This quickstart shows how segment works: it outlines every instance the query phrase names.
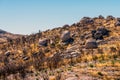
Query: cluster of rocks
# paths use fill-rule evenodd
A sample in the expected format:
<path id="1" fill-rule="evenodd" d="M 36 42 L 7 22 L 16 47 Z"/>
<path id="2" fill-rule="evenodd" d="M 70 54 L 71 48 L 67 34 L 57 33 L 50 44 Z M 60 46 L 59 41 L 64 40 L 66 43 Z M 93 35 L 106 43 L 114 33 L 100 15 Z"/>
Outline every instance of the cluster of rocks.
<path id="1" fill-rule="evenodd" d="M 10 62 L 10 61 L 14 58 L 10 56 L 13 54 L 9 51 L 6 51 L 4 54 L 0 54 L 0 62 L 4 62 L 6 64 Z M 11 57 L 11 58 L 10 59 L 10 57 Z"/>
<path id="2" fill-rule="evenodd" d="M 96 29 L 92 30 L 92 31 L 85 34 L 84 32 L 83 35 L 81 33 L 81 38 L 79 39 L 86 41 L 85 44 L 85 48 L 88 49 L 93 49 L 98 47 L 98 45 L 97 41 L 100 40 L 104 40 L 105 35 L 106 36 L 109 36 L 109 32 L 111 32 L 109 30 L 102 26 L 103 27 L 99 27 Z M 63 31 L 60 37 L 60 41 L 63 43 L 68 44 L 73 42 L 74 40 L 72 36 L 71 35 L 70 31 L 68 30 L 64 31 Z M 82 24 L 94 24 L 94 22 L 96 19 L 94 18 L 87 17 L 83 17 L 79 23 L 75 24 L 72 25 L 76 26 L 80 26 Z M 47 46 L 48 42 L 49 42 L 48 39 L 44 38 L 46 39 L 40 39 L 39 41 L 39 45 L 42 46 Z M 116 19 L 112 16 L 107 16 L 106 19 L 107 21 L 114 20 Z M 104 18 L 101 14 L 97 19 L 104 19 Z M 64 29 L 71 27 L 68 25 L 64 25 L 63 28 L 66 28 Z M 118 24 L 116 25 L 120 25 L 120 20 L 118 17 L 117 21 L 119 22 Z"/>
<path id="3" fill-rule="evenodd" d="M 98 40 L 103 40 L 104 38 L 104 36 L 108 36 L 110 31 L 103 27 L 99 27 L 97 30 L 93 30 L 91 31 L 92 37 L 92 39 L 88 39 L 86 42 L 85 47 L 87 49 L 93 49 L 98 47 L 97 39 Z"/>
<path id="4" fill-rule="evenodd" d="M 26 61 L 30 59 L 31 58 L 23 53 L 23 54 L 19 55 L 19 58 L 18 57 L 15 57 L 15 54 L 9 51 L 6 51 L 5 54 L 3 56 L 1 55 L 0 56 L 2 56 L 4 59 L 3 59 L 4 62 L 7 63 L 14 61 L 14 60 L 19 60 L 19 59 L 22 59 L 23 61 Z M 1 60 L 2 60 L 2 59 Z"/>
<path id="5" fill-rule="evenodd" d="M 99 40 L 103 39 L 103 36 L 108 36 L 109 34 L 109 30 L 107 30 L 107 29 L 103 27 L 99 27 L 97 30 L 93 30 L 91 31 L 93 39 Z"/>
<path id="6" fill-rule="evenodd" d="M 81 23 L 86 24 L 90 24 L 94 23 L 94 20 L 92 18 L 88 17 L 83 17 L 80 22 Z"/>
<path id="7" fill-rule="evenodd" d="M 98 45 L 96 41 L 97 40 L 101 40 L 105 37 L 103 36 L 108 36 L 109 34 L 109 30 L 108 30 L 104 27 L 99 27 L 98 29 L 94 30 L 92 30 L 90 34 L 92 35 L 92 39 L 90 38 L 89 40 L 89 37 L 86 41 L 85 46 L 86 49 L 93 49 L 98 47 Z M 61 35 L 61 37 L 60 38 L 63 43 L 68 43 L 66 44 L 73 42 L 74 40 L 71 36 L 70 31 L 64 31 Z M 39 45 L 42 46 L 47 46 L 49 41 L 48 40 L 47 38 L 43 38 L 45 39 L 40 39 L 39 41 Z"/>
<path id="8" fill-rule="evenodd" d="M 106 19 L 107 21 L 114 20 L 116 20 L 114 19 L 116 18 L 111 15 L 107 16 Z"/>
<path id="9" fill-rule="evenodd" d="M 61 35 L 60 40 L 64 43 L 68 44 L 73 42 L 74 40 L 71 36 L 70 31 L 64 31 Z M 48 45 L 49 41 L 49 39 L 45 38 L 41 39 L 39 39 L 39 46 L 45 46 L 46 47 Z"/>

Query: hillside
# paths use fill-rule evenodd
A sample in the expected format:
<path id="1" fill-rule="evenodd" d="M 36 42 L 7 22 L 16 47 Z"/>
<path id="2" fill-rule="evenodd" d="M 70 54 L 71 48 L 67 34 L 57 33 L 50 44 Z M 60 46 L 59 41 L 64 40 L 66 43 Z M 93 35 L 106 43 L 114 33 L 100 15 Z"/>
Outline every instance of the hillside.
<path id="1" fill-rule="evenodd" d="M 8 80 L 61 80 L 119 80 L 120 78 L 120 31 L 119 33 L 120 27 L 120 18 L 116 18 L 112 16 L 107 16 L 105 19 L 104 17 L 100 15 L 100 16 L 92 18 L 88 17 L 84 17 L 78 22 L 71 25 L 67 25 L 67 24 L 61 27 L 55 28 L 51 30 L 48 30 L 27 36 L 23 36 L 19 38 L 8 40 L 8 42 L 0 45 L 0 72 L 1 80 L 5 79 Z"/>

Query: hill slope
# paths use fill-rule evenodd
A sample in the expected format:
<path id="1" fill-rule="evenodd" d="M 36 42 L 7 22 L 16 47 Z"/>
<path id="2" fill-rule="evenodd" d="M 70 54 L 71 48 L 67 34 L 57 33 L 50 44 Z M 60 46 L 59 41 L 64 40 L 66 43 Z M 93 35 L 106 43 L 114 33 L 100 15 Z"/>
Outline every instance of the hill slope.
<path id="1" fill-rule="evenodd" d="M 116 80 L 120 79 L 120 44 L 120 31 L 119 33 L 120 27 L 120 18 L 116 18 L 112 16 L 108 16 L 105 18 L 102 16 L 101 16 L 93 18 L 87 17 L 82 18 L 78 23 L 75 23 L 71 25 L 65 25 L 62 27 L 57 28 L 34 34 L 32 34 L 26 37 L 16 38 L 18 39 L 8 41 L 8 43 L 3 43 L 5 44 L 0 45 L 1 52 L 0 53 L 0 69 L 1 79 L 6 78 L 13 80 L 14 78 L 18 79 L 35 80 L 33 79 L 39 80 L 43 79 L 44 80 L 79 80 L 83 79 L 88 80 L 105 80 L 112 79 Z"/>

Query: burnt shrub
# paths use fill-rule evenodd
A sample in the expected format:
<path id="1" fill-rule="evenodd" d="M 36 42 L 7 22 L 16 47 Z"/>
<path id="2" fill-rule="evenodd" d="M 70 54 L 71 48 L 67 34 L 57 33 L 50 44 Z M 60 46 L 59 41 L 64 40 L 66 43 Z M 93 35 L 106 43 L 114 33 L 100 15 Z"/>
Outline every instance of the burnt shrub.
<path id="1" fill-rule="evenodd" d="M 38 70 L 42 69 L 44 67 L 45 55 L 43 52 L 39 51 L 38 53 L 34 53 L 32 56 L 32 58 L 33 62 L 32 62 L 35 69 Z"/>
<path id="2" fill-rule="evenodd" d="M 47 59 L 47 64 L 50 69 L 56 68 L 59 67 L 59 63 L 61 60 L 61 58 L 60 53 L 57 53 L 53 55 L 53 57 Z"/>

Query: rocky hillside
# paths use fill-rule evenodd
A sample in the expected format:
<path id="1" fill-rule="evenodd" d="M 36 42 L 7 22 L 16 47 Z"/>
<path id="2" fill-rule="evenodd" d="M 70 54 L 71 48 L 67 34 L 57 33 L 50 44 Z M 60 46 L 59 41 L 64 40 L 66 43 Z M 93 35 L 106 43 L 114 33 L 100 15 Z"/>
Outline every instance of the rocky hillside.
<path id="1" fill-rule="evenodd" d="M 116 18 L 112 16 L 107 16 L 105 19 L 104 17 L 100 15 L 100 16 L 93 18 L 88 17 L 84 17 L 78 22 L 71 25 L 67 25 L 67 24 L 61 27 L 55 28 L 51 30 L 48 30 L 27 36 L 23 36 L 23 37 L 12 40 L 7 41 L 9 42 L 0 45 L 1 52 L 0 50 L 0 72 L 1 80 L 6 79 L 11 80 L 15 79 L 16 80 L 23 80 L 21 79 L 30 80 L 109 80 L 119 80 L 120 78 L 120 35 L 120 31 L 119 33 L 120 27 L 120 18 Z"/>
<path id="2" fill-rule="evenodd" d="M 14 34 L 8 32 L 1 29 L 0 30 L 0 44 L 3 43 L 4 43 L 11 39 L 15 39 L 21 37 L 22 37 L 22 35 Z"/>

